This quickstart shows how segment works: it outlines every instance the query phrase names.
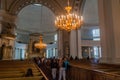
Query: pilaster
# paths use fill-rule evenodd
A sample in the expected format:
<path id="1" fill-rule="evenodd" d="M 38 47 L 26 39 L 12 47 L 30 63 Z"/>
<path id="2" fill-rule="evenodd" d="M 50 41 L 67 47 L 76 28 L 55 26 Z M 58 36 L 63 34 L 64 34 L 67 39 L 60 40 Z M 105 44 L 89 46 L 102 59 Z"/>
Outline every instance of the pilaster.
<path id="1" fill-rule="evenodd" d="M 61 34 L 63 34 L 61 30 L 58 30 L 58 56 L 61 57 L 63 56 L 63 35 Z"/>

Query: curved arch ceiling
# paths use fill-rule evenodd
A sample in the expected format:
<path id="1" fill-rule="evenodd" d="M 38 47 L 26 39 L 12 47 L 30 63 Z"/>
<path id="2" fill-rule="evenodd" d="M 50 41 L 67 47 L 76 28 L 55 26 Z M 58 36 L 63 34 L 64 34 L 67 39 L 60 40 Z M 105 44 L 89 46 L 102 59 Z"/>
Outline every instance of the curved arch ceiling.
<path id="1" fill-rule="evenodd" d="M 40 5 L 32 4 L 34 5 L 29 5 L 25 7 L 20 11 L 18 15 L 18 19 L 16 23 L 17 27 L 17 29 L 23 31 L 21 30 L 26 31 L 27 31 L 31 33 L 42 33 L 51 32 L 55 32 L 56 30 L 55 26 L 54 25 L 54 19 L 55 17 L 52 11 L 48 8 L 44 6 Z"/>

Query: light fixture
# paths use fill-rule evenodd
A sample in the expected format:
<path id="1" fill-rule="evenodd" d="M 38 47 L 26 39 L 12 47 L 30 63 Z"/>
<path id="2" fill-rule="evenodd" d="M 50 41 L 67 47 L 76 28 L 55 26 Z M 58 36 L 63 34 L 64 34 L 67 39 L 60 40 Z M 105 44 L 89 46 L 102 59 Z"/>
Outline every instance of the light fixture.
<path id="1" fill-rule="evenodd" d="M 42 50 L 46 48 L 48 46 L 44 43 L 43 42 L 43 37 L 44 36 L 40 35 L 40 39 L 39 43 L 37 43 L 36 42 L 35 47 Z M 40 6 L 41 8 L 41 26 L 42 24 L 42 5 Z"/>
<path id="2" fill-rule="evenodd" d="M 69 31 L 74 30 L 80 28 L 83 23 L 83 20 L 82 15 L 80 18 L 77 14 L 73 13 L 70 13 L 70 12 L 72 8 L 70 5 L 69 7 L 69 0 L 68 1 L 68 6 L 66 7 L 65 8 L 66 12 L 67 10 L 67 14 L 58 16 L 57 18 L 56 16 L 55 25 L 58 29 L 60 29 L 65 30 L 69 32 Z"/>
<path id="3" fill-rule="evenodd" d="M 43 44 L 43 39 L 42 35 L 40 35 L 40 39 L 39 43 L 36 43 L 35 46 L 36 48 L 41 49 L 41 50 L 46 48 L 47 46 L 44 42 Z"/>

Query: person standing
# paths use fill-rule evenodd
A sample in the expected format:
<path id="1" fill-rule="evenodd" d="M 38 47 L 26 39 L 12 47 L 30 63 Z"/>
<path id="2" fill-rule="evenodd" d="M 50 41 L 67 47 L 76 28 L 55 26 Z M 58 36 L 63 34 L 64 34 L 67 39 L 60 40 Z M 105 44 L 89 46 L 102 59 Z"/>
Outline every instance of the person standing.
<path id="1" fill-rule="evenodd" d="M 67 80 L 66 79 L 66 75 L 65 64 L 64 59 L 65 58 L 59 60 L 59 80 L 62 80 L 62 76 L 63 78 L 63 80 Z"/>
<path id="2" fill-rule="evenodd" d="M 53 80 L 56 80 L 56 76 L 58 64 L 56 59 L 55 58 L 51 60 L 51 63 L 52 75 Z"/>
<path id="3" fill-rule="evenodd" d="M 70 74 L 69 70 L 70 72 L 70 65 L 68 60 L 66 59 L 68 58 L 64 58 L 64 63 L 66 75 L 69 76 L 69 72 Z M 67 76 L 66 78 L 68 78 Z"/>

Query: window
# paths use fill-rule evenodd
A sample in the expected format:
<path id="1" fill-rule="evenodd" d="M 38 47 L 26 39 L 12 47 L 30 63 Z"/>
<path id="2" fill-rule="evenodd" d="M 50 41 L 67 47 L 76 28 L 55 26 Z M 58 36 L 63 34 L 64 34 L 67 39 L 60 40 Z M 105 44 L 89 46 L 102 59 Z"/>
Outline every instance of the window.
<path id="1" fill-rule="evenodd" d="M 36 6 L 43 6 L 40 4 L 33 4 Z"/>
<path id="2" fill-rule="evenodd" d="M 93 33 L 92 31 L 93 35 L 93 37 L 100 37 L 100 33 L 99 29 L 93 29 Z"/>
<path id="3" fill-rule="evenodd" d="M 97 41 L 100 40 L 100 30 L 98 29 L 93 29 L 92 34 L 93 32 L 93 40 Z"/>
<path id="4" fill-rule="evenodd" d="M 57 33 L 56 35 L 55 33 L 54 38 L 55 44 L 57 40 Z"/>
<path id="5" fill-rule="evenodd" d="M 97 46 L 95 46 L 93 47 L 94 51 L 94 57 L 97 58 L 101 58 L 101 47 Z"/>

